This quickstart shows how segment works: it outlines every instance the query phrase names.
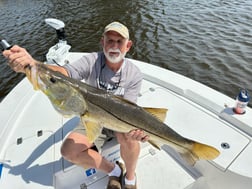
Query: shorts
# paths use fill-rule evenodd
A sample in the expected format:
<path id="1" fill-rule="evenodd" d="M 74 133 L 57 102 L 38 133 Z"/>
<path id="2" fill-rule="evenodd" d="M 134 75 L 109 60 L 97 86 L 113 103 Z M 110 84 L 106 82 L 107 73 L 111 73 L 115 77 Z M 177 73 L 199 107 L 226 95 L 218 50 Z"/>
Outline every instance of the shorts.
<path id="1" fill-rule="evenodd" d="M 99 136 L 94 142 L 95 147 L 92 148 L 96 150 L 99 152 L 101 152 L 102 147 L 107 143 L 105 142 L 111 141 L 115 136 L 114 131 L 104 128 L 103 127 L 102 132 Z M 83 121 L 79 121 L 79 124 L 74 128 L 72 132 L 76 132 L 81 134 L 86 135 L 86 129 L 82 122 Z"/>

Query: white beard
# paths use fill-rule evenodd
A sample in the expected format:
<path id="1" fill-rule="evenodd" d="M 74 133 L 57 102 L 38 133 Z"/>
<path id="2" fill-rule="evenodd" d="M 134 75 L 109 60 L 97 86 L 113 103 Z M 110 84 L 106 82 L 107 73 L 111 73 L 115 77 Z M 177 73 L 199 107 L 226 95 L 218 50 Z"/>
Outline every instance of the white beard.
<path id="1" fill-rule="evenodd" d="M 124 58 L 126 54 L 126 52 L 124 53 L 120 53 L 122 52 L 118 49 L 110 49 L 106 52 L 104 48 L 103 51 L 108 61 L 114 64 L 119 63 L 123 58 L 124 60 Z M 119 54 L 118 56 L 114 55 L 111 56 L 109 53 L 112 52 L 119 53 Z"/>

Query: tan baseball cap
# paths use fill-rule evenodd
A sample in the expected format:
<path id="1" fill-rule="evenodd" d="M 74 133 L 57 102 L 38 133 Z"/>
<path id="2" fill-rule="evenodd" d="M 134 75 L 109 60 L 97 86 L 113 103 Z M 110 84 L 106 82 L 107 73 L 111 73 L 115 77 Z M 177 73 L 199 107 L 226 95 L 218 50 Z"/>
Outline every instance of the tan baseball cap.
<path id="1" fill-rule="evenodd" d="M 109 31 L 114 31 L 118 33 L 123 37 L 127 39 L 129 39 L 129 33 L 128 28 L 124 25 L 118 22 L 113 22 L 109 24 L 105 27 L 104 31 L 103 35 L 104 34 Z"/>

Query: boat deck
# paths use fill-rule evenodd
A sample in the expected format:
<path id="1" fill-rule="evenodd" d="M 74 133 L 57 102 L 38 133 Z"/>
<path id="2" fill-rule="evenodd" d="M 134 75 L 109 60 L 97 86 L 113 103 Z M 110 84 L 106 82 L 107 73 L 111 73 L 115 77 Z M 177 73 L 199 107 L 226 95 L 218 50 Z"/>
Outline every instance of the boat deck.
<path id="1" fill-rule="evenodd" d="M 75 126 L 79 121 L 79 117 L 68 118 L 64 118 L 54 110 L 49 101 L 41 92 L 34 92 L 26 79 L 16 87 L 30 86 L 24 91 L 28 94 L 23 95 L 23 99 L 19 99 L 15 111 L 19 112 L 18 108 L 23 110 L 15 120 L 14 125 L 15 130 L 11 131 L 12 137 L 6 138 L 8 142 L 4 156 L 3 169 L 1 173 L 0 185 L 8 186 L 7 189 L 17 185 L 21 188 L 31 188 L 42 189 L 46 188 L 65 189 L 70 188 L 74 189 L 85 188 L 104 188 L 107 182 L 107 178 L 106 174 L 93 169 L 86 170 L 80 167 L 73 165 L 62 158 L 60 154 L 60 147 L 64 138 Z M 170 156 L 168 151 L 155 149 L 150 145 L 145 142 L 142 147 L 137 170 L 137 176 L 139 188 L 151 188 L 165 186 L 176 189 L 181 188 L 185 188 L 193 183 L 197 175 L 193 171 L 190 173 L 185 169 Z M 112 161 L 120 160 L 119 149 L 119 145 L 113 140 L 104 147 L 102 152 L 103 156 Z M 164 178 L 174 178 L 168 180 Z"/>
<path id="2" fill-rule="evenodd" d="M 191 189 L 202 188 L 206 189 L 241 188 L 250 188 L 252 184 L 252 146 L 251 142 L 252 130 L 252 111 L 249 107 L 245 115 L 237 115 L 232 112 L 234 100 L 201 84 L 169 71 L 141 62 L 135 61 L 144 74 L 144 81 L 138 101 L 140 106 L 151 107 L 168 108 L 166 120 L 167 125 L 175 130 L 183 136 L 215 147 L 220 150 L 221 155 L 213 161 L 200 161 L 193 167 L 186 165 L 175 152 L 166 146 L 160 151 L 147 144 L 143 144 L 137 170 L 138 185 L 140 189 L 158 188 Z M 0 139 L 0 188 L 43 189 L 53 188 L 57 189 L 72 188 L 89 188 L 105 188 L 107 179 L 105 174 L 93 169 L 86 170 L 71 164 L 63 159 L 60 154 L 60 147 L 64 138 L 74 127 L 78 122 L 80 118 L 64 118 L 54 110 L 47 97 L 40 92 L 35 92 L 27 79 L 23 79 L 15 88 L 0 104 L 0 120 L 1 124 Z M 119 146 L 112 140 L 103 150 L 103 155 L 112 161 L 119 160 Z M 71 61 L 77 58 L 82 54 L 72 53 Z"/>

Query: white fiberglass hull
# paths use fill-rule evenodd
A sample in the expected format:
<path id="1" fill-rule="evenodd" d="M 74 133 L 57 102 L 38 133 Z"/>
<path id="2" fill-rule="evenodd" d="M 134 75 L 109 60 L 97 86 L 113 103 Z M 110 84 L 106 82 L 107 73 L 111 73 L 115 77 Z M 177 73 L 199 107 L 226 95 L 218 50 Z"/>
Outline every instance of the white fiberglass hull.
<path id="1" fill-rule="evenodd" d="M 137 168 L 138 188 L 143 189 L 155 188 L 194 189 L 198 188 L 211 189 L 236 188 L 249 189 L 252 185 L 252 146 L 251 142 L 252 130 L 252 110 L 248 107 L 245 115 L 237 115 L 232 112 L 234 100 L 197 82 L 167 70 L 145 63 L 133 60 L 136 65 L 144 72 L 144 81 L 138 101 L 140 106 L 161 107 L 168 108 L 166 123 L 183 136 L 211 145 L 219 149 L 221 153 L 219 157 L 212 161 L 200 161 L 193 167 L 186 165 L 173 150 L 167 147 L 160 151 L 147 144 L 143 144 Z M 34 91 L 28 80 L 24 78 L 0 104 L 0 177 L 0 188 L 7 189 L 17 188 L 24 189 L 45 189 L 52 188 L 56 189 L 79 188 L 106 188 L 107 177 L 105 174 L 93 169 L 86 170 L 63 160 L 60 154 L 60 147 L 64 138 L 78 122 L 78 117 L 64 118 L 54 110 L 47 97 L 40 92 Z M 112 140 L 103 150 L 103 155 L 112 161 L 119 160 L 119 146 Z M 81 53 L 69 53 L 66 59 L 70 63 L 82 55 Z"/>

